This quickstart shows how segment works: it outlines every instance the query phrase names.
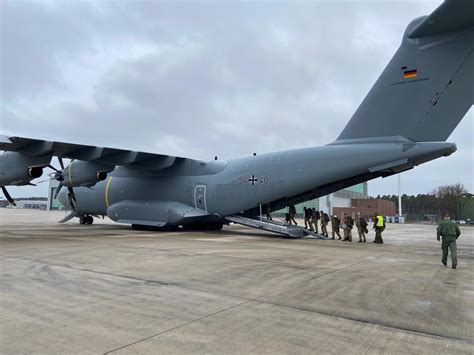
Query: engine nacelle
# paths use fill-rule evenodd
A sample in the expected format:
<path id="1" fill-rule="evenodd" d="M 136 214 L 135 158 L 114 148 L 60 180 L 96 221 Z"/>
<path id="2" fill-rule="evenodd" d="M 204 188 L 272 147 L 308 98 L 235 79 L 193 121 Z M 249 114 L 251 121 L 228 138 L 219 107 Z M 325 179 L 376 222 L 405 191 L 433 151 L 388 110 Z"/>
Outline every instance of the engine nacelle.
<path id="1" fill-rule="evenodd" d="M 27 171 L 28 176 L 32 178 L 33 179 L 41 177 L 43 173 L 43 168 L 41 167 L 29 167 Z"/>
<path id="2" fill-rule="evenodd" d="M 15 185 L 20 186 L 29 184 L 31 180 L 41 177 L 43 173 L 43 167 L 48 166 L 51 160 L 51 154 L 40 156 L 31 156 L 16 152 L 6 152 L 0 155 L 0 186 L 4 186 Z"/>
<path id="3" fill-rule="evenodd" d="M 94 186 L 97 182 L 102 181 L 106 179 L 108 173 L 114 170 L 114 166 L 109 165 L 96 162 L 78 161 L 72 161 L 62 172 L 62 179 L 63 177 L 62 185 L 69 187 L 90 187 Z"/>

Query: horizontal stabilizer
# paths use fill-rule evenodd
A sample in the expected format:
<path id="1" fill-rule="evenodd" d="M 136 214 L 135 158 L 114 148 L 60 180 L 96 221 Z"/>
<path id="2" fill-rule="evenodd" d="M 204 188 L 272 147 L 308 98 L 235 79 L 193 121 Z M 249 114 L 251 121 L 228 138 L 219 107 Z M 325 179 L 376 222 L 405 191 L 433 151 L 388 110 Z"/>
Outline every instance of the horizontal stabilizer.
<path id="1" fill-rule="evenodd" d="M 382 164 L 377 166 L 372 167 L 368 169 L 371 173 L 379 171 L 386 171 L 390 169 L 393 169 L 397 167 L 404 166 L 406 163 L 407 165 L 408 159 L 406 158 L 404 158 L 399 160 L 387 163 Z"/>
<path id="2" fill-rule="evenodd" d="M 445 33 L 459 31 L 474 26 L 474 0 L 447 0 L 436 9 L 432 14 L 428 16 L 407 34 L 409 38 L 438 35 Z"/>

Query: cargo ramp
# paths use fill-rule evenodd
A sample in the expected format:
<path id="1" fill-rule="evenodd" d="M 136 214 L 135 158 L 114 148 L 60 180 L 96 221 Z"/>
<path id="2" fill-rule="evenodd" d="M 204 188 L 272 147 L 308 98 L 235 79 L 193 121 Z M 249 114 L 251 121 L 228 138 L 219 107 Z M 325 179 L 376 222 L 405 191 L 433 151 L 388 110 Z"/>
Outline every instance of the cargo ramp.
<path id="1" fill-rule="evenodd" d="M 289 225 L 289 224 L 277 221 L 254 219 L 236 215 L 226 217 L 227 220 L 231 222 L 249 227 L 279 234 L 287 237 L 294 238 L 302 238 L 304 237 L 320 239 L 329 239 L 325 237 L 300 226 Z"/>

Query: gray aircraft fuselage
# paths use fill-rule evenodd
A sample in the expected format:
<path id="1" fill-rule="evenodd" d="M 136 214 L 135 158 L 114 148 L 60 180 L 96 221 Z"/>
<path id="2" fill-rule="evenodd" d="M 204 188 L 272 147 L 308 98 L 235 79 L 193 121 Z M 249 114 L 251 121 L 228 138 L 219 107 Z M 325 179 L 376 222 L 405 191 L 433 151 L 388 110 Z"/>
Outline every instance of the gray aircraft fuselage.
<path id="1" fill-rule="evenodd" d="M 275 202 L 283 199 L 286 205 L 295 196 L 307 191 L 313 192 L 313 196 L 323 195 L 325 190 L 318 194 L 318 188 L 339 179 L 344 179 L 369 173 L 380 175 L 408 169 L 429 160 L 450 154 L 456 150 L 455 145 L 450 143 L 416 143 L 406 140 L 393 138 L 395 142 L 338 144 L 333 144 L 321 147 L 285 151 L 259 155 L 228 161 L 215 161 L 178 165 L 158 175 L 144 176 L 126 168 L 117 168 L 105 181 L 97 183 L 93 188 L 73 188 L 77 198 L 75 205 L 77 212 L 101 215 L 107 215 L 108 207 L 123 201 L 140 201 L 144 203 L 155 201 L 176 201 L 219 216 L 227 216 L 254 208 L 261 204 L 269 204 L 274 208 L 278 208 Z M 59 197 L 63 204 L 68 205 L 67 193 L 63 190 Z M 109 217 L 114 218 L 109 212 Z"/>

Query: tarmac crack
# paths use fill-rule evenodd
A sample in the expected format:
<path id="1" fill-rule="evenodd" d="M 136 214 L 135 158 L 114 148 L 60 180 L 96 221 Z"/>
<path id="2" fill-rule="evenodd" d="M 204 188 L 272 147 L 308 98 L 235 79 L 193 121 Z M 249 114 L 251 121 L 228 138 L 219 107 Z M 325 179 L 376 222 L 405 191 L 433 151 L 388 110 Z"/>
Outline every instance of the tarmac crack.
<path id="1" fill-rule="evenodd" d="M 112 353 L 126 348 L 159 336 L 163 334 L 167 333 L 194 323 L 211 317 L 221 313 L 240 306 L 247 303 L 251 302 L 250 299 L 249 301 L 245 301 L 235 305 L 230 306 L 220 310 L 204 316 L 195 319 L 181 324 L 177 326 L 168 329 L 149 336 L 136 341 L 114 349 L 108 351 L 104 353 L 104 355 Z"/>
<path id="2" fill-rule="evenodd" d="M 309 280 L 310 281 L 326 276 L 331 274 L 337 272 L 341 271 L 347 268 L 367 262 L 367 260 L 363 260 L 346 266 L 338 269 L 332 270 L 328 272 L 318 275 L 314 277 Z"/>

